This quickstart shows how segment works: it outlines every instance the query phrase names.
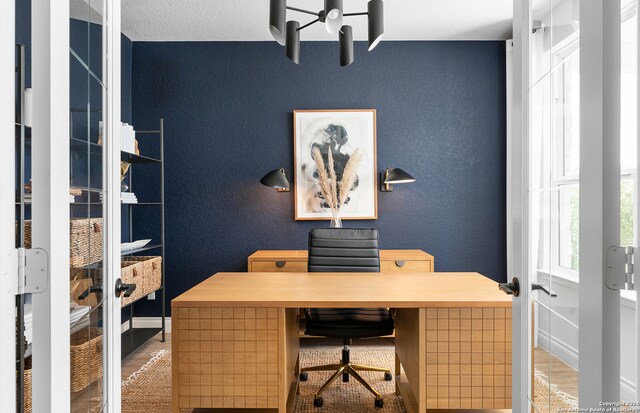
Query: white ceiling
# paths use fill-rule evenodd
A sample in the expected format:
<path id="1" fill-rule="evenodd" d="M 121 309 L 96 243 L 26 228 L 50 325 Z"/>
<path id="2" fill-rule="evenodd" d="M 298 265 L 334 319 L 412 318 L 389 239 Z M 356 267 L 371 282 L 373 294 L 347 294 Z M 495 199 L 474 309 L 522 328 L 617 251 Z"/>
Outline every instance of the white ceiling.
<path id="1" fill-rule="evenodd" d="M 122 0 L 122 32 L 133 41 L 273 41 L 268 26 L 269 0 Z M 385 0 L 385 40 L 504 40 L 511 37 L 512 27 L 512 0 Z M 366 40 L 367 34 L 366 16 L 345 17 L 345 23 L 353 26 L 355 40 Z M 301 40 L 336 40 L 329 36 L 322 24 L 316 24 L 302 31 Z M 323 0 L 288 0 L 287 5 L 319 12 L 323 5 Z M 367 11 L 367 0 L 345 0 L 345 13 Z M 302 25 L 312 20 L 314 16 L 288 11 L 286 20 L 299 20 Z"/>

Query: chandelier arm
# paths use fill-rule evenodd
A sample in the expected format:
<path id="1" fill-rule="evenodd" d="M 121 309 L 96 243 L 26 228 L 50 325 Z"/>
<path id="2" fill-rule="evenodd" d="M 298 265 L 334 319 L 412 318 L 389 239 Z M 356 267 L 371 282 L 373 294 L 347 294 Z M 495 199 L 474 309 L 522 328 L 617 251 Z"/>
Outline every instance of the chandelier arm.
<path id="1" fill-rule="evenodd" d="M 361 12 L 357 13 L 346 13 L 342 15 L 345 17 L 355 16 L 368 15 L 368 12 Z"/>
<path id="2" fill-rule="evenodd" d="M 314 12 L 307 10 L 289 6 L 286 6 L 286 9 L 299 12 L 308 14 L 316 16 L 320 16 L 320 13 L 318 12 Z"/>
<path id="3" fill-rule="evenodd" d="M 320 19 L 319 18 L 306 24 L 298 28 L 297 31 L 301 31 L 301 30 L 306 28 L 318 22 L 319 22 Z"/>

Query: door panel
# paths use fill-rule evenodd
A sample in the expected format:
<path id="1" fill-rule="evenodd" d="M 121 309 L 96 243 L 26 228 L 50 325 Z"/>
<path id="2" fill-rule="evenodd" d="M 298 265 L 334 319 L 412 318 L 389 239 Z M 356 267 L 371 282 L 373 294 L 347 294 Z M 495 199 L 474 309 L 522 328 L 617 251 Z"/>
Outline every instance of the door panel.
<path id="1" fill-rule="evenodd" d="M 69 115 L 70 131 L 70 240 L 72 247 L 70 254 L 70 284 L 73 289 L 70 312 L 71 321 L 71 360 L 70 364 L 71 378 L 71 412 L 102 411 L 106 403 L 103 390 L 104 324 L 109 321 L 104 318 L 103 283 L 105 279 L 103 268 L 104 251 L 103 236 L 104 223 L 102 201 L 103 186 L 102 181 L 102 168 L 103 148 L 99 130 L 102 123 L 102 106 L 104 87 L 102 76 L 102 47 L 104 22 L 101 13 L 92 2 L 72 1 L 70 5 L 70 92 L 70 111 Z"/>
<path id="2" fill-rule="evenodd" d="M 528 378 L 530 382 L 529 400 L 536 411 L 549 412 L 562 408 L 577 407 L 578 363 L 578 279 L 579 119 L 579 0 L 531 0 L 530 18 L 528 34 L 530 49 L 530 78 L 528 115 L 529 119 L 528 134 L 529 179 L 528 284 L 525 288 L 529 290 L 531 336 L 529 352 L 532 362 Z"/>

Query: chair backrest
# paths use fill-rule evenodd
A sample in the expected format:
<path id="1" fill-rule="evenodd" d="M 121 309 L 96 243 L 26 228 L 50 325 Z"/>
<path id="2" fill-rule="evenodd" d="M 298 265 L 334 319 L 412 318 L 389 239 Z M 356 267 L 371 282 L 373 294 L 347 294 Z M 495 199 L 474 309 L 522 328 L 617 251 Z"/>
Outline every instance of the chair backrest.
<path id="1" fill-rule="evenodd" d="M 380 272 L 380 266 L 378 240 L 378 229 L 333 228 L 315 228 L 310 230 L 309 237 L 308 272 Z"/>

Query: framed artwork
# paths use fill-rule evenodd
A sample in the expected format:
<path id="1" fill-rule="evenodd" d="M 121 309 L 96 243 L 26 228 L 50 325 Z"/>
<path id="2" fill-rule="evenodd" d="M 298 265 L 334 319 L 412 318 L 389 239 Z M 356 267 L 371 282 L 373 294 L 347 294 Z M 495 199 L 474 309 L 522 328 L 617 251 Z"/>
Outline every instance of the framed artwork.
<path id="1" fill-rule="evenodd" d="M 313 147 L 318 147 L 326 160 L 330 149 L 332 154 L 337 181 L 341 180 L 344 168 L 353 153 L 358 150 L 360 159 L 356 172 L 357 176 L 346 201 L 340 208 L 340 216 L 341 220 L 356 219 L 377 219 L 376 119 L 376 109 L 355 109 L 351 110 L 294 110 L 294 182 L 295 220 L 328 220 L 332 217 L 330 210 L 322 195 L 318 181 L 318 170 L 312 156 Z"/>

